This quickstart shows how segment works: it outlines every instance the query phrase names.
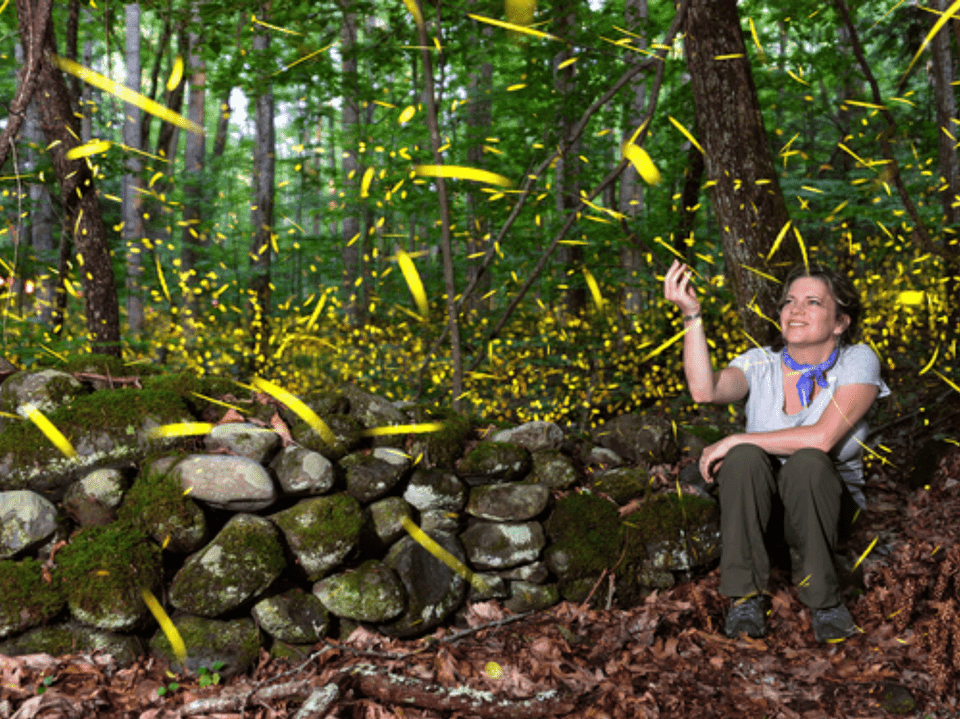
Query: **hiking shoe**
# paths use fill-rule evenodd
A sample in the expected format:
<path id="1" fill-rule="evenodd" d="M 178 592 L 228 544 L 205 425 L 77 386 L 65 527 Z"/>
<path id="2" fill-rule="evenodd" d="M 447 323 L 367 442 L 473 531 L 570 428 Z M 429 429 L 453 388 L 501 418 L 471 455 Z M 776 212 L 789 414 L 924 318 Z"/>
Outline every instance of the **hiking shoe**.
<path id="1" fill-rule="evenodd" d="M 816 640 L 820 643 L 842 640 L 857 634 L 859 630 L 846 606 L 842 603 L 834 607 L 811 610 L 812 622 Z"/>
<path id="2" fill-rule="evenodd" d="M 735 600 L 728 611 L 723 629 L 727 637 L 736 638 L 743 634 L 753 638 L 759 638 L 766 635 L 766 625 L 764 599 L 762 595 L 755 595 Z"/>

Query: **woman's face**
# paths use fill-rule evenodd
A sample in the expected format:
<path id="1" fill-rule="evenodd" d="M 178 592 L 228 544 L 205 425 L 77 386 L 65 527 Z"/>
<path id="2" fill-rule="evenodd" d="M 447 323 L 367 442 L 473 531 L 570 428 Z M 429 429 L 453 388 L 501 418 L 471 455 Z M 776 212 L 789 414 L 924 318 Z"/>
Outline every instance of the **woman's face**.
<path id="1" fill-rule="evenodd" d="M 839 341 L 839 337 L 849 324 L 849 317 L 843 314 L 837 319 L 837 305 L 826 284 L 818 278 L 808 277 L 801 277 L 791 283 L 780 312 L 780 323 L 784 339 L 788 346 L 799 345 L 818 345 L 833 341 Z"/>

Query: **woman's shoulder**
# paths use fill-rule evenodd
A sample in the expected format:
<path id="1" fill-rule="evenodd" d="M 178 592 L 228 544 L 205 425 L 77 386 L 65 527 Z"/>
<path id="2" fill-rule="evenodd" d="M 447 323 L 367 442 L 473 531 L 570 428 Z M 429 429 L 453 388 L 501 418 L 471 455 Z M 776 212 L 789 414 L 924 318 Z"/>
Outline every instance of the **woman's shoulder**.
<path id="1" fill-rule="evenodd" d="M 730 366 L 738 367 L 746 373 L 748 369 L 762 371 L 773 366 L 777 362 L 779 362 L 779 353 L 772 350 L 770 346 L 760 347 L 755 346 L 739 355 L 732 360 Z"/>
<path id="2" fill-rule="evenodd" d="M 863 343 L 857 343 L 859 344 L 847 345 L 841 348 L 840 358 L 844 363 L 869 364 L 875 364 L 879 365 L 879 359 L 875 351 L 870 345 Z"/>

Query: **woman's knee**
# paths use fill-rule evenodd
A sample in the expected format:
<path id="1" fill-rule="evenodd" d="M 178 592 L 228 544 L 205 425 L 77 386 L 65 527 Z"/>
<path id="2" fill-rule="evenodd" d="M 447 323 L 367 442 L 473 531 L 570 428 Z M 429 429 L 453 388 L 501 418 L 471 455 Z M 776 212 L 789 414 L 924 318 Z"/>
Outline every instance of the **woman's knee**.
<path id="1" fill-rule="evenodd" d="M 782 491 L 788 495 L 791 491 L 818 492 L 826 490 L 839 492 L 842 488 L 842 481 L 837 472 L 834 464 L 828 454 L 817 448 L 803 448 L 793 453 L 786 461 L 781 471 L 781 476 L 784 484 Z"/>
<path id="2" fill-rule="evenodd" d="M 728 451 L 721 466 L 718 476 L 721 487 L 733 484 L 741 485 L 749 482 L 753 482 L 755 478 L 761 478 L 765 482 L 769 481 L 772 476 L 772 468 L 770 459 L 766 452 L 756 445 L 747 443 L 737 445 Z"/>

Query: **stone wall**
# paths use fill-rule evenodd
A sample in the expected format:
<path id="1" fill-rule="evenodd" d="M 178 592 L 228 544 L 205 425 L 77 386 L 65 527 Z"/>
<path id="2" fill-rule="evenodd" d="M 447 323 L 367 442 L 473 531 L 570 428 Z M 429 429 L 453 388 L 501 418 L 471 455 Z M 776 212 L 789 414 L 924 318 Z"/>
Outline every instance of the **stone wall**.
<path id="1" fill-rule="evenodd" d="M 583 601 L 603 576 L 612 578 L 593 599 L 628 604 L 716 557 L 719 543 L 715 503 L 692 478 L 668 475 L 680 454 L 673 426 L 638 416 L 618 417 L 588 438 L 570 438 L 555 424 L 536 422 L 509 429 L 485 429 L 446 408 L 396 405 L 351 386 L 301 397 L 333 433 L 326 439 L 290 409 L 264 395 L 251 394 L 228 382 L 183 376 L 127 378 L 128 388 L 96 388 L 95 374 L 50 371 L 14 373 L 0 387 L 0 410 L 12 414 L 28 403 L 38 407 L 76 448 L 78 457 L 67 460 L 30 420 L 6 418 L 0 437 L 0 586 L 5 587 L 0 604 L 0 654 L 106 649 L 126 661 L 148 650 L 173 659 L 169 642 L 144 603 L 143 589 L 158 597 L 186 642 L 189 669 L 223 663 L 222 675 L 246 670 L 263 646 L 278 655 L 301 653 L 327 635 L 344 636 L 360 625 L 396 637 L 417 637 L 455 619 L 466 603 L 496 599 L 515 612 L 543 609 L 564 599 Z M 456 571 L 422 547 L 417 527 L 460 563 Z M 213 425 L 181 429 L 202 434 L 158 437 L 156 427 L 199 422 Z M 696 452 L 704 441 L 681 434 L 682 445 Z"/>

